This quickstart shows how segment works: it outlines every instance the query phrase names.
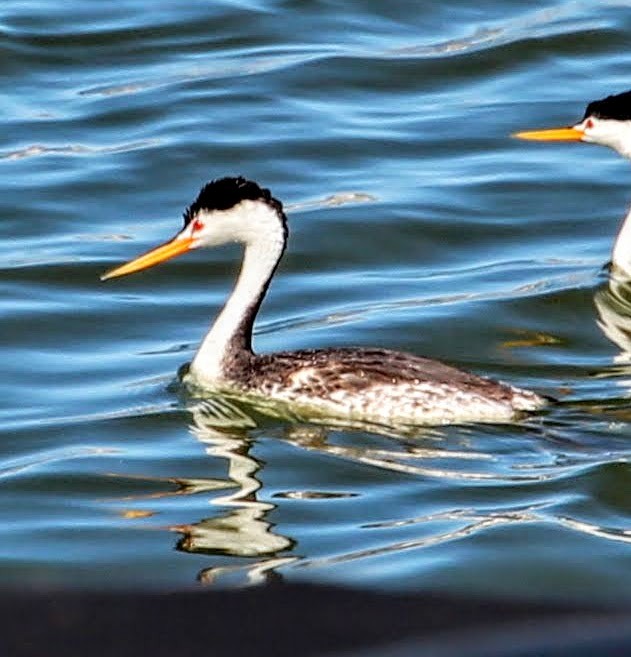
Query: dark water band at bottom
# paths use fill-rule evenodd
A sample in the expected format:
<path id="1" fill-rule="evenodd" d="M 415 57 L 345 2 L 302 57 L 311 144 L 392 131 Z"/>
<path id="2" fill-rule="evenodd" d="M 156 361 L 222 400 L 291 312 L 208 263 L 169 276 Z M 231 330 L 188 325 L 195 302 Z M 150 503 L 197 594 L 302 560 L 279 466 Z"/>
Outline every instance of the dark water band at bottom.
<path id="1" fill-rule="evenodd" d="M 631 603 L 625 608 L 601 605 L 573 605 L 547 601 L 519 601 L 496 598 L 468 597 L 439 593 L 391 594 L 304 584 L 276 583 L 252 589 L 213 591 L 138 593 L 59 591 L 4 592 L 0 597 L 0 615 L 3 619 L 0 652 L 8 657 L 46 656 L 83 657 L 170 656 L 178 654 L 207 654 L 218 657 L 239 655 L 285 657 L 331 655 L 354 657 L 430 655 L 434 657 L 581 657 L 596 655 L 607 657 L 631 654 Z"/>

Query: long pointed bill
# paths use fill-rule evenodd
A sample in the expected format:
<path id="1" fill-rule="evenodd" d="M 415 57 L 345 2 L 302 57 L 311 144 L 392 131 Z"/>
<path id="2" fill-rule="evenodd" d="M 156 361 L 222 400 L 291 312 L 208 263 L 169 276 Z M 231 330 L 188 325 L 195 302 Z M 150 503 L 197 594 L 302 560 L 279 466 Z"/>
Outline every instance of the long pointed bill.
<path id="1" fill-rule="evenodd" d="M 567 127 L 565 128 L 560 128 L 532 131 L 520 132 L 512 134 L 514 137 L 526 140 L 547 141 L 581 141 L 584 135 L 583 131 L 580 130 L 573 127 Z"/>
<path id="2" fill-rule="evenodd" d="M 101 280 L 105 280 L 130 274 L 148 268 L 186 252 L 190 250 L 193 240 L 191 237 L 179 238 L 176 237 L 170 241 L 153 249 L 133 260 L 128 262 L 101 275 Z"/>

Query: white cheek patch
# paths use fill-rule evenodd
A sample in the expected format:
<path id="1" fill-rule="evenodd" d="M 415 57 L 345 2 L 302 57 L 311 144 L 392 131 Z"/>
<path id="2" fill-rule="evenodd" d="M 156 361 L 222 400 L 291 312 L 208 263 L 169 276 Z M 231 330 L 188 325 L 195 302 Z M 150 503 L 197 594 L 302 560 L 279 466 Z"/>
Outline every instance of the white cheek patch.
<path id="1" fill-rule="evenodd" d="M 625 157 L 631 158 L 631 121 L 602 118 L 595 116 L 590 116 L 575 127 L 580 130 L 584 130 L 584 136 L 583 141 L 607 146 L 615 150 Z"/>

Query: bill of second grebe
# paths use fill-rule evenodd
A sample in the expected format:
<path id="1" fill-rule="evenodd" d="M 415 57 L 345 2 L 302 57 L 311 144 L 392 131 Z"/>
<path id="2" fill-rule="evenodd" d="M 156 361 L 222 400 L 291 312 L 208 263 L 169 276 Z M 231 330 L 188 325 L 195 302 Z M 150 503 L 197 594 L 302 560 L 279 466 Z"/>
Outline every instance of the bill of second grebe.
<path id="1" fill-rule="evenodd" d="M 548 401 L 535 393 L 475 375 L 433 360 L 406 353 L 377 348 L 345 348 L 313 349 L 258 355 L 252 351 L 252 330 L 256 315 L 285 248 L 288 235 L 286 217 L 280 202 L 272 197 L 269 191 L 241 177 L 227 177 L 207 183 L 184 213 L 184 227 L 170 241 L 103 275 L 103 280 L 137 272 L 194 249 L 235 242 L 245 245 L 241 270 L 233 291 L 196 353 L 184 378 L 186 384 L 196 390 L 223 393 L 251 400 L 264 400 L 286 405 L 299 419 L 335 418 L 389 425 L 398 424 L 416 425 L 473 422 L 503 422 L 515 419 L 520 413 L 540 409 Z"/>
<path id="2" fill-rule="evenodd" d="M 631 90 L 623 93 L 612 95 L 600 100 L 589 103 L 582 119 L 577 123 L 567 127 L 530 131 L 515 133 L 515 137 L 528 140 L 545 141 L 570 141 L 599 144 L 610 147 L 628 159 L 631 159 Z M 623 222 L 614 243 L 612 255 L 612 271 L 615 276 L 625 279 L 631 279 L 631 209 Z"/>

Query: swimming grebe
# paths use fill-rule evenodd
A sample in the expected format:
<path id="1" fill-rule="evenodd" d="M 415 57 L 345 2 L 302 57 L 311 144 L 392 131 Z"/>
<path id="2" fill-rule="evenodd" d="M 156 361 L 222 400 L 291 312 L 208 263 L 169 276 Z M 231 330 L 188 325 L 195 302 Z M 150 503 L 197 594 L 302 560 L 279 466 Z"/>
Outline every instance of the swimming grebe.
<path id="1" fill-rule="evenodd" d="M 256 183 L 240 177 L 226 177 L 207 183 L 184 213 L 184 227 L 172 240 L 127 263 L 104 274 L 102 280 L 136 272 L 193 249 L 237 242 L 245 246 L 242 266 L 234 290 L 193 358 L 184 380 L 192 389 L 227 394 L 248 399 L 268 400 L 287 405 L 297 418 L 324 417 L 385 424 L 433 424 L 510 421 L 525 411 L 534 411 L 545 405 L 547 400 L 535 393 L 474 375 L 439 362 L 410 354 L 377 348 L 347 348 L 313 349 L 258 355 L 253 352 L 251 343 L 254 320 L 286 245 L 288 232 L 282 204 Z"/>
<path id="2" fill-rule="evenodd" d="M 625 157 L 631 160 L 631 90 L 617 95 L 612 95 L 600 100 L 589 103 L 582 119 L 574 125 L 568 127 L 522 132 L 517 133 L 513 136 L 523 139 L 543 141 L 577 141 L 604 145 L 612 148 Z M 631 209 L 622 224 L 615 241 L 612 254 L 612 273 L 619 278 L 631 279 Z"/>

